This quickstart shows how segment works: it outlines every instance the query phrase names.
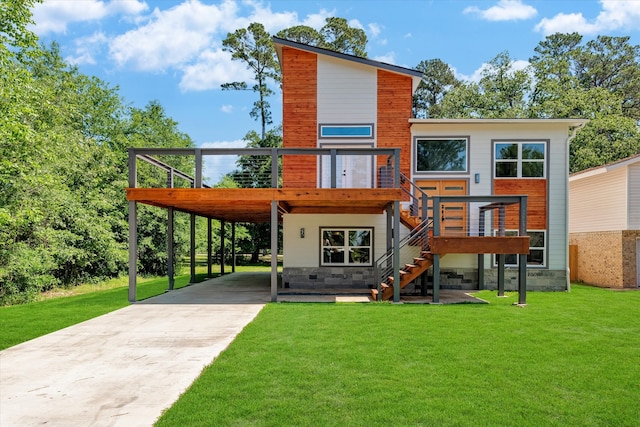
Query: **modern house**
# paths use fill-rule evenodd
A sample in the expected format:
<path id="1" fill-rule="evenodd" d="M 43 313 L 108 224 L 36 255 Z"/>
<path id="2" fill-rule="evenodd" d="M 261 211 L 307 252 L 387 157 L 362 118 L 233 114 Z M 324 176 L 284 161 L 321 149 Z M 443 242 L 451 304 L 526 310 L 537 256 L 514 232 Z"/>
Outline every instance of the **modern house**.
<path id="1" fill-rule="evenodd" d="M 237 154 L 271 156 L 272 188 L 212 189 L 202 187 L 202 156 L 222 154 L 222 150 L 198 149 L 180 154 L 196 156 L 196 175 L 192 188 L 135 189 L 135 160 L 166 151 L 134 149 L 130 150 L 130 183 L 127 195 L 133 213 L 138 202 L 231 222 L 271 222 L 272 253 L 277 253 L 277 224 L 283 224 L 283 268 L 280 286 L 285 288 L 348 289 L 371 289 L 372 297 L 399 300 L 401 289 L 431 290 L 435 302 L 440 288 L 518 290 L 524 298 L 524 290 L 566 290 L 568 286 L 568 144 L 577 129 L 587 122 L 579 119 L 532 120 L 524 119 L 412 119 L 412 96 L 422 77 L 418 71 L 277 38 L 273 38 L 282 71 L 283 118 L 283 149 L 241 150 Z M 277 299 L 275 266 L 272 273 L 272 300 Z M 135 254 L 130 248 L 130 264 L 135 265 Z M 135 233 L 135 214 L 130 224 Z M 135 247 L 135 235 L 129 241 Z"/>
<path id="2" fill-rule="evenodd" d="M 616 288 L 640 288 L 640 154 L 605 165 L 585 170 L 571 175 L 569 179 L 570 197 L 570 244 L 577 246 L 577 272 L 574 272 L 576 279 L 592 285 Z"/>

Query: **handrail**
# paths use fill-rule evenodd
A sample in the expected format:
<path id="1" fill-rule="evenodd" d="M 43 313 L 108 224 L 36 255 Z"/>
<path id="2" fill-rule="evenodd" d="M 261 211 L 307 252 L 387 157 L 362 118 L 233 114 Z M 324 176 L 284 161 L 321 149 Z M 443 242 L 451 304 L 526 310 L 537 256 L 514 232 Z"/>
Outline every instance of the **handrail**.
<path id="1" fill-rule="evenodd" d="M 410 179 L 401 173 L 400 176 L 401 188 L 403 192 L 409 196 L 411 202 L 409 206 L 411 216 L 420 216 L 423 221 L 427 219 L 428 215 L 428 208 L 427 204 L 428 196 L 425 192 Z M 408 190 L 405 186 L 406 182 L 412 191 Z M 420 213 L 420 203 L 421 201 L 422 209 Z M 417 194 L 421 197 L 419 198 L 415 195 Z"/>
<path id="2" fill-rule="evenodd" d="M 408 246 L 419 247 L 421 252 L 429 249 L 428 232 L 433 223 L 433 219 L 425 219 L 413 229 L 409 233 L 409 234 L 399 241 L 398 245 L 400 253 L 400 265 L 408 264 L 412 264 L 415 253 L 405 249 Z M 377 259 L 375 263 L 377 282 L 378 297 L 380 298 L 382 294 L 381 284 L 386 281 L 387 277 L 392 276 L 394 269 L 392 258 L 394 253 L 394 249 L 390 249 Z M 400 268 L 398 266 L 394 268 Z"/>

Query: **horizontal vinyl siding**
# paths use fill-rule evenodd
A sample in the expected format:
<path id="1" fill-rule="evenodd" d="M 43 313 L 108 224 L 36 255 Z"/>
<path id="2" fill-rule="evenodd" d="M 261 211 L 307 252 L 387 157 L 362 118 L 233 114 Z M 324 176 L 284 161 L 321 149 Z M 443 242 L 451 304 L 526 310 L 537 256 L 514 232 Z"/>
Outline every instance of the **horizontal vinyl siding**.
<path id="1" fill-rule="evenodd" d="M 629 218 L 628 225 L 628 230 L 640 230 L 640 163 L 637 163 L 628 167 L 628 211 L 629 209 L 628 218 Z"/>
<path id="2" fill-rule="evenodd" d="M 413 124 L 412 129 L 412 137 L 421 136 L 469 136 L 470 140 L 468 154 L 470 162 L 468 173 L 431 175 L 430 177 L 445 177 L 449 178 L 470 177 L 469 195 L 492 195 L 493 171 L 493 159 L 492 140 L 509 140 L 518 141 L 527 140 L 548 141 L 547 184 L 548 188 L 547 205 L 548 219 L 547 248 L 549 256 L 549 269 L 565 270 L 566 266 L 568 230 L 566 218 L 567 164 L 566 143 L 568 136 L 567 125 L 548 122 L 537 123 L 518 123 L 498 124 L 492 123 L 450 124 Z M 477 208 L 470 213 L 472 230 L 477 219 Z M 481 182 L 476 184 L 474 179 L 477 172 Z M 412 148 L 412 157 L 415 156 L 415 148 Z M 413 165 L 416 159 L 412 159 Z"/>
<path id="3" fill-rule="evenodd" d="M 626 183 L 627 177 L 626 168 L 621 168 L 612 171 L 576 180 L 570 182 L 570 233 L 604 231 L 625 230 L 627 223 Z"/>
<path id="4" fill-rule="evenodd" d="M 320 267 L 320 227 L 374 227 L 374 261 L 386 252 L 386 215 L 314 214 L 284 214 L 283 219 L 283 260 L 285 268 L 294 267 Z M 300 238 L 300 228 L 305 228 L 305 238 Z"/>
<path id="5" fill-rule="evenodd" d="M 317 119 L 320 124 L 335 123 L 344 123 L 348 124 L 361 123 L 376 123 L 376 70 L 375 68 L 320 55 L 318 59 L 318 76 Z"/>

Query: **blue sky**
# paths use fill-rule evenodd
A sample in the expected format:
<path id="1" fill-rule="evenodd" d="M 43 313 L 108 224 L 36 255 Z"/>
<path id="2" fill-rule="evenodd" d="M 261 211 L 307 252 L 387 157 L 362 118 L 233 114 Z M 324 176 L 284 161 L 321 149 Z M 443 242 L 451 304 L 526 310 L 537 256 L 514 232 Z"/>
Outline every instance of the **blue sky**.
<path id="1" fill-rule="evenodd" d="M 272 35 L 284 28 L 302 24 L 320 28 L 328 16 L 345 17 L 352 26 L 364 29 L 368 37 L 367 51 L 370 58 L 411 68 L 423 60 L 438 58 L 449 64 L 461 79 L 474 80 L 485 63 L 502 51 L 508 51 L 517 68 L 524 67 L 537 44 L 549 34 L 576 31 L 588 40 L 598 35 L 631 36 L 631 43 L 640 45 L 640 0 L 341 0 L 274 0 L 270 1 L 244 0 L 46 0 L 34 8 L 35 31 L 43 43 L 58 42 L 65 60 L 78 65 L 81 72 L 99 77 L 113 86 L 119 86 L 122 97 L 133 106 L 144 107 L 150 100 L 158 100 L 165 108 L 168 115 L 178 122 L 181 131 L 191 136 L 196 145 L 206 147 L 239 147 L 247 130 L 260 128 L 249 116 L 254 98 L 251 93 L 221 92 L 220 83 L 251 78 L 249 72 L 222 50 L 222 41 L 228 33 L 254 22 L 261 22 Z M 281 122 L 280 93 L 271 99 L 274 123 Z"/>

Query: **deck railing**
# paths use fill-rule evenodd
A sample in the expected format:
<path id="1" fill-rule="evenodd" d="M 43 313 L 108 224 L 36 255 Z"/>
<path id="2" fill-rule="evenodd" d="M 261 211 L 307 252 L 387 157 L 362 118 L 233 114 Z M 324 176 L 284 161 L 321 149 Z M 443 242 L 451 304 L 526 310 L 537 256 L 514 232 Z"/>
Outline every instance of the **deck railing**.
<path id="1" fill-rule="evenodd" d="M 401 188 L 400 167 L 400 149 L 370 148 L 233 148 L 227 149 L 205 148 L 129 148 L 129 187 L 137 188 L 139 171 L 138 160 L 148 163 L 167 173 L 167 187 L 172 186 L 175 176 L 184 179 L 194 188 L 220 187 L 259 188 L 306 188 L 310 187 L 325 188 Z M 171 165 L 176 157 L 189 157 L 193 159 L 193 163 L 185 169 L 183 160 L 181 170 Z M 158 181 L 147 185 L 164 186 L 164 182 Z M 297 166 L 299 173 L 292 172 L 291 163 Z M 225 166 L 220 166 L 215 160 L 224 159 Z M 381 171 L 380 164 L 385 165 L 383 178 Z M 231 162 L 236 167 L 229 167 Z"/>

